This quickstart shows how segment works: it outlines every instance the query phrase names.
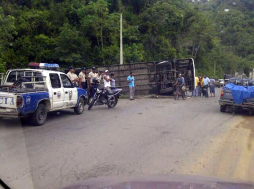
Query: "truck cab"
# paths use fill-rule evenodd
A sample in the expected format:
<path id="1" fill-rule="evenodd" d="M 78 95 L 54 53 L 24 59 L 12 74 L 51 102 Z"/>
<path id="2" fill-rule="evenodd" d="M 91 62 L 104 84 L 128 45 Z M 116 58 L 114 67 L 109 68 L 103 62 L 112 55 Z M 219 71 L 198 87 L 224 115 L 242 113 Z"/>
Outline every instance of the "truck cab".
<path id="1" fill-rule="evenodd" d="M 74 87 L 72 83 L 66 74 L 61 72 L 52 70 L 34 69 L 15 69 L 13 70 L 8 70 L 2 80 L 2 84 L 0 88 L 0 117 L 22 117 L 20 118 L 32 117 L 33 123 L 35 125 L 41 125 L 45 122 L 48 112 L 64 109 L 73 108 L 77 114 L 82 114 L 84 110 L 84 106 L 87 100 L 87 92 L 83 89 Z M 11 87 L 15 81 L 16 81 L 20 78 L 25 78 L 26 82 L 22 82 L 22 86 L 17 88 Z"/>

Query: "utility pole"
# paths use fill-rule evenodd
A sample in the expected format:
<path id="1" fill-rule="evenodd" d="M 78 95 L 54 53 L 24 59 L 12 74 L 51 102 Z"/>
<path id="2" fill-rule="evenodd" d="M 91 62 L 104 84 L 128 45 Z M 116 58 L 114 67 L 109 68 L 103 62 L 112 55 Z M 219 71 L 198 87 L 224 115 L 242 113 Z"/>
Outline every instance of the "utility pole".
<path id="1" fill-rule="evenodd" d="M 123 63 L 123 48 L 122 33 L 122 14 L 120 14 L 120 65 L 124 64 Z"/>

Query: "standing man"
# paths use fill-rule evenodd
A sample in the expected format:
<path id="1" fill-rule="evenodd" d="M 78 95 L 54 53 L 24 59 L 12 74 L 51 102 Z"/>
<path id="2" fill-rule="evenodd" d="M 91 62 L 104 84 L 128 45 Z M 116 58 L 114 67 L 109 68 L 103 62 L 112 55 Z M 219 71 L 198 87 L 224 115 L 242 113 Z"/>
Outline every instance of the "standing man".
<path id="1" fill-rule="evenodd" d="M 199 94 L 199 83 L 198 85 L 199 81 L 199 79 L 196 75 L 195 80 L 195 88 L 193 94 L 194 97 L 197 97 Z"/>
<path id="2" fill-rule="evenodd" d="M 67 75 L 73 84 L 74 87 L 78 87 L 79 85 L 78 86 L 79 79 L 77 75 L 75 73 L 75 68 L 72 66 L 69 67 L 69 73 L 68 71 Z"/>
<path id="3" fill-rule="evenodd" d="M 105 76 L 104 74 L 103 79 L 104 87 L 108 92 L 110 89 L 111 84 L 110 83 L 112 79 L 111 79 L 109 75 L 109 71 L 107 70 L 105 70 Z"/>
<path id="4" fill-rule="evenodd" d="M 213 79 L 213 76 L 211 80 L 210 78 L 210 93 L 211 97 L 214 96 L 215 98 L 215 79 Z"/>
<path id="5" fill-rule="evenodd" d="M 98 76 L 96 72 L 95 73 L 95 68 L 94 66 L 88 76 L 89 82 L 89 84 L 90 88 L 93 82 L 92 80 L 94 80 L 92 79 Z"/>
<path id="6" fill-rule="evenodd" d="M 210 80 L 205 74 L 203 79 L 203 83 L 204 93 L 206 94 L 204 94 L 207 99 L 208 97 L 208 89 L 210 82 Z"/>
<path id="7" fill-rule="evenodd" d="M 134 100 L 135 90 L 135 77 L 133 76 L 133 72 L 130 72 L 130 74 L 127 78 L 127 82 L 129 83 L 130 96 L 130 100 Z"/>
<path id="8" fill-rule="evenodd" d="M 198 82 L 198 96 L 200 96 L 201 98 L 202 90 L 202 78 L 200 77 L 198 77 L 199 81 Z"/>
<path id="9" fill-rule="evenodd" d="M 101 83 L 103 78 L 102 77 L 102 72 L 103 71 L 99 70 L 97 76 L 99 79 L 101 85 Z"/>
<path id="10" fill-rule="evenodd" d="M 90 91 L 88 99 L 89 101 L 92 96 L 93 98 L 93 96 L 95 92 L 95 86 L 91 84 L 93 84 L 93 79 L 97 77 L 97 73 L 95 71 L 95 67 L 93 67 L 91 71 L 88 75 L 88 82 L 90 90 L 89 89 L 89 93 Z"/>
<path id="11" fill-rule="evenodd" d="M 79 74 L 79 84 L 80 82 L 79 87 L 84 89 L 87 90 L 87 79 L 86 70 L 83 66 L 81 69 L 81 72 Z"/>

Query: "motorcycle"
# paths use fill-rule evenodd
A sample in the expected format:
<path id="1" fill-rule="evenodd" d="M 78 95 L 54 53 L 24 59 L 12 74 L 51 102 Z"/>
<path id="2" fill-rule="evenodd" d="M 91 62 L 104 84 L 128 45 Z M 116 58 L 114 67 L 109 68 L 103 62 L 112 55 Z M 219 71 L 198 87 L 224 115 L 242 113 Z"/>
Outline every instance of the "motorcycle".
<path id="1" fill-rule="evenodd" d="M 95 92 L 92 98 L 92 99 L 89 104 L 88 109 L 89 111 L 95 105 L 108 105 L 108 108 L 114 108 L 117 104 L 120 95 L 120 91 L 121 93 L 122 89 L 114 89 L 109 91 L 105 89 L 99 85 L 98 84 L 95 88 Z"/>

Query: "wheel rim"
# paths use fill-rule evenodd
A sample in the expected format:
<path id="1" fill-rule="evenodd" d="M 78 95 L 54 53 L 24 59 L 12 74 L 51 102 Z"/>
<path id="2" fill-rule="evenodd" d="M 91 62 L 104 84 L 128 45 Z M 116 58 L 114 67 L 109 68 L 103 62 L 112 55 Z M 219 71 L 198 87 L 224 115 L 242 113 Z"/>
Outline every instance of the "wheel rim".
<path id="1" fill-rule="evenodd" d="M 45 118 L 45 111 L 42 109 L 41 109 L 38 115 L 38 119 L 39 121 L 43 121 Z"/>
<path id="2" fill-rule="evenodd" d="M 115 103 L 115 97 L 114 96 L 110 98 L 108 103 L 109 103 L 110 106 L 113 106 Z"/>

